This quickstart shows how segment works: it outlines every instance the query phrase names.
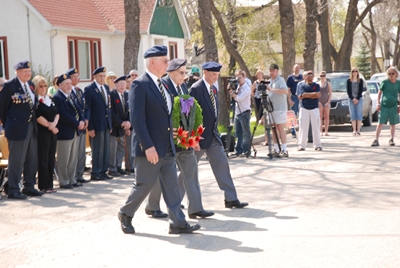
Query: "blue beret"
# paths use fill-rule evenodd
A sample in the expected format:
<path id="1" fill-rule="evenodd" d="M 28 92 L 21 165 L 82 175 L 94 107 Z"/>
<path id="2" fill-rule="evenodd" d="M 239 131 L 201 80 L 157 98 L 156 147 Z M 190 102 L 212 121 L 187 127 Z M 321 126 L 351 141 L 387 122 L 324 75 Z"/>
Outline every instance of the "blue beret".
<path id="1" fill-rule="evenodd" d="M 167 69 L 166 68 L 166 72 L 169 72 L 174 71 L 178 69 L 183 66 L 185 66 L 186 62 L 186 59 L 182 59 L 176 58 L 172 60 L 171 60 Z"/>
<path id="2" fill-rule="evenodd" d="M 78 69 L 74 67 L 70 68 L 66 73 L 67 75 L 78 74 Z"/>
<path id="3" fill-rule="evenodd" d="M 64 81 L 71 78 L 70 77 L 68 74 L 62 74 L 60 75 L 59 76 L 57 80 L 56 85 L 58 85 Z"/>
<path id="4" fill-rule="evenodd" d="M 144 53 L 144 58 L 157 57 L 162 56 L 166 56 L 167 54 L 167 47 L 165 46 L 154 46 L 150 48 Z"/>
<path id="5" fill-rule="evenodd" d="M 102 72 L 106 72 L 106 68 L 104 67 L 98 67 L 98 68 L 94 70 L 93 75 L 95 75 Z"/>
<path id="6" fill-rule="evenodd" d="M 218 63 L 214 62 L 207 62 L 201 66 L 205 70 L 213 72 L 220 72 L 220 70 L 222 67 L 223 66 Z"/>
<path id="7" fill-rule="evenodd" d="M 114 83 L 116 83 L 120 81 L 125 81 L 127 77 L 126 75 L 122 76 L 121 76 L 114 80 Z"/>
<path id="8" fill-rule="evenodd" d="M 14 66 L 15 71 L 16 70 L 30 68 L 31 68 L 31 65 L 29 61 L 22 61 L 18 63 Z"/>

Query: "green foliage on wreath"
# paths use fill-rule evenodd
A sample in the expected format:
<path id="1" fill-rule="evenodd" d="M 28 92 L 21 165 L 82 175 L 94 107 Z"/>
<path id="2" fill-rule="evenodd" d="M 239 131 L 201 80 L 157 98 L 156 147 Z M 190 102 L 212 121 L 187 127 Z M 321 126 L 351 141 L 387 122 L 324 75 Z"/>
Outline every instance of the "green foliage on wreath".
<path id="1" fill-rule="evenodd" d="M 198 103 L 193 97 L 194 103 L 190 110 L 188 117 L 181 112 L 182 108 L 180 98 L 187 100 L 193 96 L 186 94 L 184 95 L 176 96 L 174 99 L 174 106 L 172 114 L 172 120 L 173 128 L 177 128 L 181 127 L 190 133 L 192 130 L 196 130 L 203 122 L 202 109 Z"/>

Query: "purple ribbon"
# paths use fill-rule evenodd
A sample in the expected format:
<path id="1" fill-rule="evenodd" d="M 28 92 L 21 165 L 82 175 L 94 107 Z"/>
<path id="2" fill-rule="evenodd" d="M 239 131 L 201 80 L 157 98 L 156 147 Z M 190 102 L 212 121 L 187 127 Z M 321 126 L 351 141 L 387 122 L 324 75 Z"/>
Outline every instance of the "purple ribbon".
<path id="1" fill-rule="evenodd" d="M 189 115 L 190 109 L 193 105 L 194 104 L 194 100 L 193 97 L 190 97 L 190 98 L 186 100 L 182 98 L 180 98 L 181 105 L 182 109 L 181 108 L 181 113 L 185 114 L 187 116 Z"/>

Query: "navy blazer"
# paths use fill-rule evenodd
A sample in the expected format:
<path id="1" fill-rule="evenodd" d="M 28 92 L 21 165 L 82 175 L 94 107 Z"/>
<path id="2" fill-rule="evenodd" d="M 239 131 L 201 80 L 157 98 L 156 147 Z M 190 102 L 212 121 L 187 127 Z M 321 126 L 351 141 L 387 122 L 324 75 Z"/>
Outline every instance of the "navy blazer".
<path id="1" fill-rule="evenodd" d="M 115 89 L 110 92 L 111 102 L 112 124 L 112 130 L 111 135 L 117 137 L 121 137 L 125 135 L 125 131 L 121 126 L 121 124 L 125 121 L 130 121 L 129 111 L 128 92 L 124 91 L 124 102 L 126 103 L 122 103 L 122 100 L 121 100 L 117 90 Z M 123 104 L 125 108 L 125 113 L 122 106 Z"/>
<path id="2" fill-rule="evenodd" d="M 218 103 L 217 90 L 213 85 L 214 94 L 215 102 L 216 100 L 217 117 L 215 116 L 215 112 L 211 101 L 209 93 L 209 89 L 207 89 L 203 79 L 201 79 L 193 84 L 190 91 L 190 95 L 194 97 L 198 102 L 202 109 L 203 121 L 203 127 L 206 127 L 202 136 L 204 138 L 200 142 L 201 149 L 208 149 L 211 145 L 214 136 L 219 141 L 222 146 L 222 141 L 219 133 L 217 125 L 218 121 L 218 113 L 219 107 Z"/>
<path id="3" fill-rule="evenodd" d="M 108 128 L 110 130 L 112 129 L 111 114 L 111 110 L 110 93 L 108 85 L 104 84 L 103 86 L 107 93 L 108 97 L 108 101 L 107 106 L 99 89 L 97 87 L 95 82 L 85 87 L 84 94 L 86 102 L 86 119 L 89 120 L 88 130 L 104 131 Z"/>
<path id="4" fill-rule="evenodd" d="M 53 96 L 53 100 L 59 112 L 60 117 L 57 126 L 59 130 L 57 134 L 57 140 L 70 140 L 74 138 L 75 131 L 79 136 L 82 132 L 78 130 L 79 122 L 80 121 L 84 121 L 84 118 L 79 106 L 76 102 L 75 98 L 71 97 L 69 102 L 67 98 L 59 89 Z M 73 102 L 76 108 L 79 115 L 79 121 L 75 118 L 76 113 L 73 107 L 71 102 Z"/>
<path id="5" fill-rule="evenodd" d="M 172 82 L 170 77 L 168 76 L 166 76 L 161 79 L 161 80 L 164 85 L 168 90 L 171 94 L 173 98 L 177 96 L 178 96 L 178 94 L 177 90 Z M 185 83 L 183 83 L 180 87 L 183 92 L 183 94 L 189 94 Z"/>
<path id="6" fill-rule="evenodd" d="M 32 113 L 28 102 L 18 102 L 13 101 L 15 94 L 25 95 L 24 89 L 22 87 L 17 77 L 13 79 L 8 81 L 4 84 L 3 89 L 0 94 L 0 118 L 3 124 L 5 131 L 5 136 L 10 140 L 25 140 L 27 136 L 29 122 L 33 121 L 34 125 L 34 129 L 37 133 L 37 124 L 35 112 L 36 112 L 37 97 L 35 95 L 35 101 Z M 29 80 L 28 83 L 30 90 L 34 91 L 34 84 Z"/>
<path id="7" fill-rule="evenodd" d="M 160 158 L 165 156 L 168 148 L 170 147 L 175 156 L 175 148 L 173 139 L 172 122 L 171 115 L 168 111 L 168 109 L 164 99 L 161 94 L 158 87 L 146 72 L 138 78 L 132 82 L 129 94 L 130 117 L 133 128 L 132 137 L 133 156 L 140 157 L 145 157 L 145 150 L 153 146 L 154 146 Z M 172 102 L 172 96 L 169 94 L 165 97 L 170 97 Z"/>
<path id="8" fill-rule="evenodd" d="M 87 111 L 86 106 L 86 102 L 83 90 L 76 86 L 75 89 L 77 92 L 80 91 L 82 92 L 82 98 L 80 101 L 76 93 L 72 90 L 71 93 L 71 97 L 73 97 L 75 98 L 75 102 L 77 103 L 82 114 L 83 114 L 84 120 L 86 119 L 87 115 L 86 116 Z M 86 134 L 86 130 L 82 130 L 81 132 L 85 134 Z"/>

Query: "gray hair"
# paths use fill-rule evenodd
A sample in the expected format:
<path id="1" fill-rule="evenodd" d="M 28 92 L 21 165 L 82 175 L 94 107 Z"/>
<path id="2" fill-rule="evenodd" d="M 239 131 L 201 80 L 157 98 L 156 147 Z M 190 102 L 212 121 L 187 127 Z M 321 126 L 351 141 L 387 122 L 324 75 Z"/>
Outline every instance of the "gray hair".
<path id="1" fill-rule="evenodd" d="M 389 75 L 390 71 L 394 71 L 397 75 L 398 78 L 399 76 L 399 72 L 395 66 L 391 66 L 387 69 L 386 74 L 386 78 L 387 78 L 391 77 Z"/>

